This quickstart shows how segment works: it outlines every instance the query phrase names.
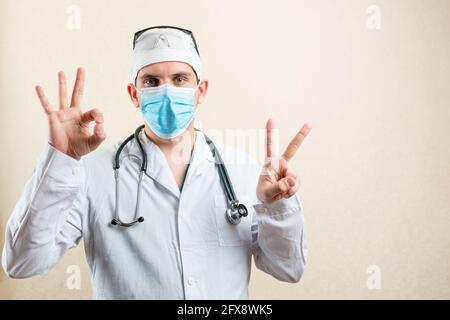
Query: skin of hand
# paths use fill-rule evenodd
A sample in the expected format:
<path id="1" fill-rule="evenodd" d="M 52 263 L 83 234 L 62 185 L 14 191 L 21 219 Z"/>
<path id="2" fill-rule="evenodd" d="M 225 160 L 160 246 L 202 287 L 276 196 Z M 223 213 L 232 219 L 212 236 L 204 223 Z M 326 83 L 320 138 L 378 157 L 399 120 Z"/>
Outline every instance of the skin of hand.
<path id="1" fill-rule="evenodd" d="M 41 86 L 36 86 L 35 89 L 43 109 L 48 118 L 49 128 L 49 143 L 56 149 L 73 158 L 78 160 L 83 156 L 96 149 L 106 138 L 103 126 L 103 115 L 99 109 L 95 108 L 83 113 L 81 107 L 84 89 L 85 79 L 85 71 L 82 67 L 78 68 L 70 104 L 68 104 L 66 79 L 65 75 L 62 71 L 58 73 L 59 95 L 59 107 L 57 111 L 51 106 Z M 89 130 L 89 123 L 95 122 L 92 135 Z"/>
<path id="2" fill-rule="evenodd" d="M 258 199 L 264 203 L 271 203 L 277 200 L 290 198 L 292 196 L 298 191 L 300 182 L 299 177 L 293 171 L 289 164 L 289 160 L 293 157 L 312 128 L 308 123 L 304 124 L 300 130 L 291 141 L 281 156 L 276 156 L 273 151 L 272 140 L 272 132 L 274 129 L 274 123 L 272 119 L 268 119 L 266 126 L 266 158 L 258 183 L 256 192 Z"/>

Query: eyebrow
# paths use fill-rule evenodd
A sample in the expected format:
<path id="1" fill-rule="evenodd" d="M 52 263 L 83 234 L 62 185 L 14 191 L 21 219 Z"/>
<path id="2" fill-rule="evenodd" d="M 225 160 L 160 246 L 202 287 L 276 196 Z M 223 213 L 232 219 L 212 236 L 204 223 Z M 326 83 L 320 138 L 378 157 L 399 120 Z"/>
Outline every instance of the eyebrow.
<path id="1" fill-rule="evenodd" d="M 169 75 L 172 77 L 183 76 L 188 77 L 193 75 L 193 73 L 191 72 L 179 72 Z M 146 73 L 142 74 L 144 75 L 139 76 L 139 79 L 149 78 L 153 78 L 157 79 L 162 78 L 157 75 Z"/>

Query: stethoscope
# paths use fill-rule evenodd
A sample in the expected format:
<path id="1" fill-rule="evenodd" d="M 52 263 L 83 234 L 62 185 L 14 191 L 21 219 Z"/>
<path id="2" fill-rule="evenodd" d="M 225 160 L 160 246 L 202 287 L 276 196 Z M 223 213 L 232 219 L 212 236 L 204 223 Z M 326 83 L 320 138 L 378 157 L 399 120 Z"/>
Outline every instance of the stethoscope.
<path id="1" fill-rule="evenodd" d="M 114 158 L 114 167 L 113 165 L 115 180 L 115 218 L 110 222 L 114 226 L 129 227 L 144 221 L 144 217 L 139 215 L 141 195 L 142 182 L 146 174 L 147 166 L 147 156 L 145 151 L 139 138 L 139 134 L 144 127 L 143 124 L 136 129 L 134 133 L 127 138 L 119 147 Z M 119 212 L 119 193 L 120 195 L 119 182 L 120 154 L 124 148 L 132 139 L 136 140 L 142 156 L 139 177 L 134 220 L 130 222 L 124 222 L 120 219 Z M 240 223 L 242 217 L 246 217 L 248 215 L 248 211 L 245 205 L 240 203 L 237 199 L 227 171 L 222 159 L 214 144 L 210 138 L 204 135 L 206 141 L 214 157 L 216 166 L 218 170 L 222 186 L 226 195 L 228 202 L 228 207 L 225 213 L 226 218 L 229 223 L 236 225 Z"/>

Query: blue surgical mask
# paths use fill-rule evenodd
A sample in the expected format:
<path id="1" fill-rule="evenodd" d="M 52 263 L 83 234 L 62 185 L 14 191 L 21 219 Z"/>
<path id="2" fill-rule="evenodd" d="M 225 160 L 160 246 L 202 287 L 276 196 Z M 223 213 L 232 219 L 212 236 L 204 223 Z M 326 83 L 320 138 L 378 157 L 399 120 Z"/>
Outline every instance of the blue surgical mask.
<path id="1" fill-rule="evenodd" d="M 154 133 L 158 136 L 165 139 L 173 138 L 183 133 L 194 119 L 195 111 L 195 93 L 200 84 L 200 81 L 196 88 L 175 87 L 168 84 L 164 84 L 158 87 L 144 88 L 140 89 L 141 101 L 141 110 L 146 122 Z"/>

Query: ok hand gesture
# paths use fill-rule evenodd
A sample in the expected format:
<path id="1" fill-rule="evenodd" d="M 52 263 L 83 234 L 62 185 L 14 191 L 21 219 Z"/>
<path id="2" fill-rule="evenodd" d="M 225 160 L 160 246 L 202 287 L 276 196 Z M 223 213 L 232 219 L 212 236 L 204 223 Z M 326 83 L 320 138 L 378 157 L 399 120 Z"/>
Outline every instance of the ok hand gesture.
<path id="1" fill-rule="evenodd" d="M 59 110 L 54 110 L 49 103 L 41 86 L 36 86 L 36 92 L 43 108 L 48 117 L 49 129 L 49 141 L 52 146 L 58 150 L 78 160 L 84 155 L 96 149 L 106 137 L 103 127 L 103 114 L 97 109 L 93 109 L 83 113 L 81 110 L 81 105 L 83 94 L 85 78 L 85 74 L 83 68 L 78 68 L 76 79 L 71 98 L 70 105 L 68 103 L 65 73 L 61 72 L 58 73 L 59 91 Z M 95 126 L 92 135 L 89 131 L 89 123 L 95 120 Z"/>

